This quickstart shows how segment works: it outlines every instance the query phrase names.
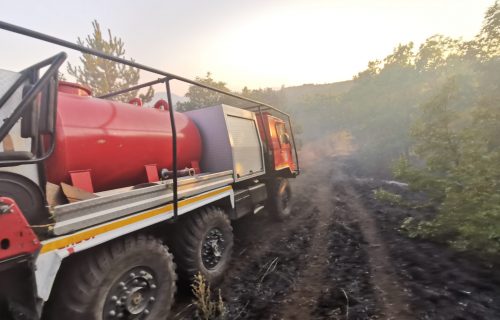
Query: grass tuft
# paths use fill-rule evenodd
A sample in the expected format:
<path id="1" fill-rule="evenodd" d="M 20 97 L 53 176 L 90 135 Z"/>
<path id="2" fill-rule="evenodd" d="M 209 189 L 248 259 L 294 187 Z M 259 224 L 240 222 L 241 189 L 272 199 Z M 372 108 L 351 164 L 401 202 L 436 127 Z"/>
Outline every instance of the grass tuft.
<path id="1" fill-rule="evenodd" d="M 226 318 L 225 305 L 219 288 L 217 297 L 212 298 L 212 293 L 210 287 L 205 278 L 200 272 L 194 278 L 193 284 L 191 285 L 194 296 L 194 303 L 196 307 L 196 318 L 203 320 L 222 320 Z"/>

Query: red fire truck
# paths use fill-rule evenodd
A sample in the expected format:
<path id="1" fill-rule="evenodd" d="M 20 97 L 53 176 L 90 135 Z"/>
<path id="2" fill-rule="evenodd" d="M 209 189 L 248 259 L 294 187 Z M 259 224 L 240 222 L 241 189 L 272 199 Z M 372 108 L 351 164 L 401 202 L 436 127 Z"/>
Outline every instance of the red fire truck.
<path id="1" fill-rule="evenodd" d="M 64 47 L 157 74 L 159 79 L 96 98 L 85 85 L 58 81 L 58 70 L 66 58 L 64 51 L 18 72 L 0 70 L 0 193 L 0 319 L 165 319 L 173 303 L 178 277 L 189 281 L 198 271 L 210 282 L 217 283 L 227 269 L 233 245 L 231 221 L 249 214 L 256 214 L 269 205 L 269 213 L 279 219 L 289 217 L 291 192 L 288 179 L 298 176 L 299 167 L 290 118 L 287 114 L 266 104 L 222 91 L 188 79 L 0 21 L 1 29 L 59 45 Z M 178 114 L 172 107 L 170 84 L 173 79 L 230 97 L 235 106 L 220 104 Z M 154 105 L 147 107 L 138 98 L 126 103 L 113 98 L 125 93 L 158 84 L 165 85 L 167 100 L 153 101 Z"/>

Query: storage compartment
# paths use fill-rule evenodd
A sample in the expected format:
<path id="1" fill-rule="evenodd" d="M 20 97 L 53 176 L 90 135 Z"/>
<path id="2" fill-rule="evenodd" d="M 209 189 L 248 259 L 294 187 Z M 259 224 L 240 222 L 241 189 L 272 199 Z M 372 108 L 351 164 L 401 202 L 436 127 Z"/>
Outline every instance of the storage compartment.
<path id="1" fill-rule="evenodd" d="M 194 121 L 198 128 L 202 139 L 203 148 L 200 166 L 203 172 L 217 172 L 229 170 L 233 170 L 235 182 L 236 182 L 259 176 L 265 173 L 262 142 L 259 135 L 255 114 L 249 111 L 225 105 L 220 105 L 191 111 L 184 113 Z"/>
<path id="2" fill-rule="evenodd" d="M 260 183 L 241 189 L 237 189 L 234 191 L 235 203 L 235 209 L 231 216 L 232 219 L 238 219 L 250 213 L 257 213 L 256 209 L 262 206 L 262 204 L 266 201 L 267 197 L 267 189 L 265 183 Z"/>

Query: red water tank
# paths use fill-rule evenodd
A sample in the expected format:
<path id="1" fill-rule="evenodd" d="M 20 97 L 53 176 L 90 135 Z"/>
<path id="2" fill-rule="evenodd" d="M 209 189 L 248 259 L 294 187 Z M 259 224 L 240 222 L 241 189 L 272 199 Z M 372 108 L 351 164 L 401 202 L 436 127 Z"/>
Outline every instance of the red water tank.
<path id="1" fill-rule="evenodd" d="M 158 169 L 172 169 L 172 133 L 168 111 L 154 108 L 141 107 L 135 105 L 92 97 L 90 89 L 76 84 L 61 82 L 59 87 L 56 129 L 56 147 L 54 152 L 46 162 L 47 181 L 57 184 L 63 182 L 71 184 L 70 171 L 90 170 L 94 192 L 139 184 L 147 181 L 145 165 L 156 164 Z M 202 144 L 198 128 L 185 114 L 175 112 L 177 136 L 178 168 L 193 167 L 192 163 L 200 161 Z"/>

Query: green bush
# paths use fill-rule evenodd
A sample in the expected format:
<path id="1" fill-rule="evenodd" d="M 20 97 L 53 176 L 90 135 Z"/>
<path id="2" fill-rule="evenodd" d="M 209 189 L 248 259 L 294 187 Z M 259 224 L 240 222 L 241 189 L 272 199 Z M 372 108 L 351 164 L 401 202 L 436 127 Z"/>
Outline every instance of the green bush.
<path id="1" fill-rule="evenodd" d="M 411 236 L 419 236 L 445 241 L 457 249 L 474 251 L 485 254 L 498 256 L 500 252 L 500 43 L 497 39 L 500 35 L 500 5 L 497 0 L 487 11 L 481 31 L 473 41 L 462 43 L 456 53 L 441 62 L 445 67 L 455 71 L 428 101 L 420 106 L 419 113 L 411 127 L 412 149 L 395 164 L 393 172 L 396 178 L 408 182 L 412 189 L 425 191 L 430 195 L 438 211 L 436 217 L 430 220 L 406 219 L 401 226 Z"/>
<path id="2" fill-rule="evenodd" d="M 386 202 L 392 205 L 402 205 L 402 196 L 385 190 L 381 188 L 379 188 L 375 190 L 374 189 L 373 194 L 375 198 L 376 199 L 380 201 Z"/>
<path id="3" fill-rule="evenodd" d="M 459 108 L 455 79 L 451 79 L 449 84 L 443 88 L 441 93 L 421 108 L 422 113 L 412 128 L 412 136 L 414 140 L 414 155 L 425 162 L 423 166 L 412 165 L 408 157 L 402 157 L 394 167 L 394 176 L 409 183 L 412 189 L 426 191 L 433 199 L 438 209 L 437 217 L 430 221 L 417 221 L 410 219 L 405 221 L 402 226 L 412 236 L 428 237 L 445 241 L 457 249 L 467 250 L 496 255 L 500 252 L 500 93 L 485 92 L 479 85 L 477 89 L 482 93 L 473 107 L 463 109 Z M 500 63 L 498 59 L 494 69 L 482 72 L 487 80 L 487 72 L 500 72 Z M 483 83 L 487 88 L 489 83 Z"/>

